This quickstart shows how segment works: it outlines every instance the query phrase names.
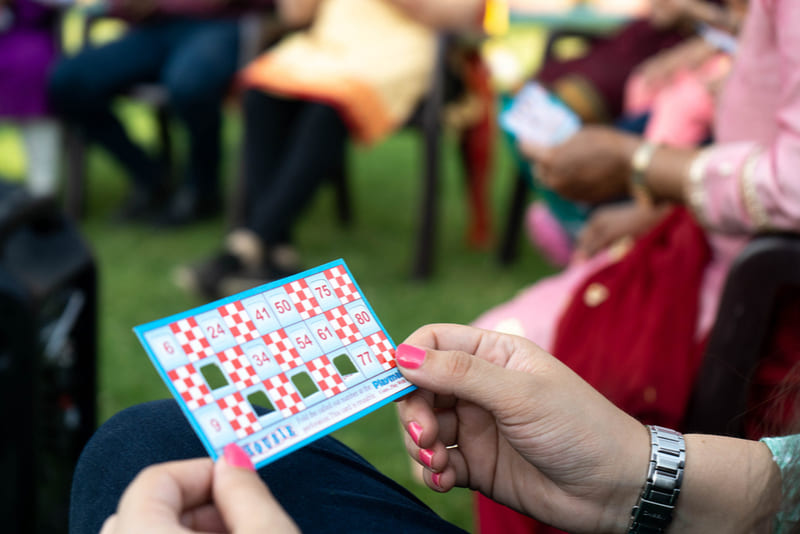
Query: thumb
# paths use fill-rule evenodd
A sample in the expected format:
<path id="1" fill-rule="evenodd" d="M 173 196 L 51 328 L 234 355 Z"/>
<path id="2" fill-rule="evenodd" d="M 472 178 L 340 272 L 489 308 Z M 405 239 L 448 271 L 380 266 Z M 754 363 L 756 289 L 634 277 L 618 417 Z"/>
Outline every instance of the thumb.
<path id="1" fill-rule="evenodd" d="M 403 375 L 416 386 L 438 395 L 451 395 L 471 402 L 495 414 L 519 404 L 518 394 L 529 389 L 523 382 L 529 375 L 518 371 L 510 370 L 463 351 L 426 349 L 403 343 L 397 346 L 396 360 Z"/>
<path id="2" fill-rule="evenodd" d="M 266 532 L 281 534 L 299 534 L 299 530 L 292 520 L 279 504 L 256 472 L 248 455 L 241 447 L 233 443 L 226 446 L 224 450 L 224 457 L 217 461 L 214 471 L 213 488 L 214 501 L 226 526 L 232 534 L 262 534 Z"/>

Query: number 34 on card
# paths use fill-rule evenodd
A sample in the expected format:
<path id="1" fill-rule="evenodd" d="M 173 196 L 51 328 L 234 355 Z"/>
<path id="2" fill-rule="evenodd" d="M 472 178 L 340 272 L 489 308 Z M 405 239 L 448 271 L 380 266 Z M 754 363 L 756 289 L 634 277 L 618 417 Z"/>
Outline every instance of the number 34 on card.
<path id="1" fill-rule="evenodd" d="M 240 444 L 259 468 L 415 389 L 396 369 L 394 344 L 363 295 L 343 260 L 338 261 L 166 318 L 133 328 L 159 373 L 212 458 L 216 459 L 226 445 L 233 442 Z"/>

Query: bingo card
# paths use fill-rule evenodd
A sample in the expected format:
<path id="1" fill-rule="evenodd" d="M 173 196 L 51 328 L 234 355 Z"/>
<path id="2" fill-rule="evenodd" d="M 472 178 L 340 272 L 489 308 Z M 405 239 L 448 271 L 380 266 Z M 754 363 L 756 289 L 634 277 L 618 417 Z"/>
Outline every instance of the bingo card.
<path id="1" fill-rule="evenodd" d="M 515 96 L 508 107 L 500 115 L 499 120 L 503 129 L 517 139 L 548 147 L 560 144 L 581 128 L 581 122 L 577 115 L 556 96 L 542 86 L 537 82 L 533 81 L 525 84 Z"/>
<path id="2" fill-rule="evenodd" d="M 415 389 L 396 369 L 395 347 L 343 261 L 339 260 L 133 329 L 211 457 L 217 459 L 225 445 L 235 441 L 250 455 L 257 469 Z"/>

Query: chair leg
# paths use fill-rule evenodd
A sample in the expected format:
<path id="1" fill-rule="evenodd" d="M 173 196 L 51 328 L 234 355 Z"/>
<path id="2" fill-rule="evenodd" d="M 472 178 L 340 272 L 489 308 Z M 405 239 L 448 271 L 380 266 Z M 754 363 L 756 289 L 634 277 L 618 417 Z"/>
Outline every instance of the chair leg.
<path id="1" fill-rule="evenodd" d="M 507 223 L 499 251 L 499 259 L 502 265 L 508 265 L 514 261 L 518 255 L 518 243 L 523 220 L 528 192 L 528 188 L 522 176 L 518 173 L 515 177 L 515 183 L 509 203 Z"/>
<path id="2" fill-rule="evenodd" d="M 76 127 L 68 126 L 65 129 L 66 134 L 64 138 L 66 170 L 64 197 L 64 208 L 67 215 L 74 220 L 80 219 L 84 214 L 86 193 L 85 188 L 86 166 L 86 143 L 82 133 Z"/>
<path id="3" fill-rule="evenodd" d="M 428 278 L 433 271 L 433 253 L 436 237 L 436 225 L 438 214 L 438 190 L 440 138 L 440 127 L 438 123 L 434 125 L 429 125 L 424 130 L 424 162 L 422 192 L 420 222 L 418 232 L 417 249 L 412 274 L 413 278 L 420 280 Z"/>
<path id="4" fill-rule="evenodd" d="M 464 56 L 463 77 L 467 90 L 479 103 L 479 113 L 472 124 L 462 131 L 460 143 L 461 158 L 468 182 L 469 202 L 472 216 L 469 222 L 468 241 L 471 246 L 482 249 L 488 248 L 492 240 L 492 235 L 488 188 L 491 175 L 491 166 L 496 130 L 495 126 L 496 118 L 495 94 L 491 86 L 489 70 L 477 50 L 471 50 Z"/>
<path id="5" fill-rule="evenodd" d="M 170 185 L 175 178 L 175 170 L 173 167 L 173 143 L 170 128 L 170 121 L 168 109 L 166 105 L 158 105 L 156 115 L 158 126 L 158 132 L 160 144 L 160 150 L 159 157 L 163 172 L 165 172 Z"/>
<path id="6" fill-rule="evenodd" d="M 467 182 L 471 215 L 467 236 L 470 246 L 481 249 L 487 248 L 492 240 L 490 209 L 488 200 L 489 196 L 488 188 L 490 175 L 492 132 L 491 124 L 483 120 L 462 133 L 460 144 L 460 149 L 462 164 Z"/>
<path id="7" fill-rule="evenodd" d="M 420 280 L 428 278 L 433 270 L 438 204 L 439 158 L 441 139 L 442 119 L 445 91 L 445 75 L 447 68 L 447 55 L 450 48 L 450 36 L 440 35 L 437 47 L 436 64 L 429 91 L 420 107 L 421 121 L 419 125 L 423 136 L 424 152 L 423 183 L 421 189 L 421 212 L 418 230 L 417 245 L 411 277 Z"/>
<path id="8" fill-rule="evenodd" d="M 235 180 L 231 187 L 230 197 L 228 203 L 228 223 L 229 231 L 244 226 L 247 219 L 246 210 L 246 200 L 247 190 L 244 152 L 242 149 L 239 156 L 238 171 L 234 179 Z"/>
<path id="9" fill-rule="evenodd" d="M 347 148 L 345 147 L 340 160 L 331 173 L 331 179 L 334 187 L 337 207 L 337 216 L 340 222 L 343 227 L 349 227 L 353 220 L 348 182 L 348 157 Z"/>

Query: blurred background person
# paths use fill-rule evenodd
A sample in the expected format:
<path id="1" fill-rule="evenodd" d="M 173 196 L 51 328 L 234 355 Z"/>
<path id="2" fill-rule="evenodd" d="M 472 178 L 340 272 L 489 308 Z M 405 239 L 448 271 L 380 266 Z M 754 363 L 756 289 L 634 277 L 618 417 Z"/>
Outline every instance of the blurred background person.
<path id="1" fill-rule="evenodd" d="M 670 84 L 672 73 L 683 66 L 686 70 L 700 65 L 707 55 L 717 49 L 697 37 L 697 22 L 728 11 L 719 8 L 718 3 L 704 0 L 651 0 L 649 17 L 633 20 L 611 37 L 588 39 L 588 52 L 576 58 L 562 61 L 551 54 L 536 78 L 572 109 L 584 124 L 614 124 L 640 134 L 649 120 L 655 92 Z M 568 263 L 584 226 L 591 218 L 591 206 L 572 203 L 546 188 L 531 175 L 527 163 L 518 155 L 522 171 L 541 198 L 532 203 L 526 214 L 526 230 L 532 242 L 552 264 L 562 267 Z M 704 112 L 706 129 L 710 121 L 711 108 L 705 105 L 709 98 L 696 102 L 683 100 L 680 110 L 672 109 L 658 117 L 685 117 L 691 111 Z M 631 97 L 631 79 L 639 80 Z M 679 127 L 671 130 L 673 139 Z M 725 71 L 719 65 L 714 72 Z M 704 129 L 702 121 L 695 129 Z"/>
<path id="2" fill-rule="evenodd" d="M 240 78 L 245 91 L 244 173 L 246 188 L 244 225 L 228 234 L 222 252 L 199 264 L 179 269 L 177 279 L 179 285 L 211 299 L 299 271 L 299 258 L 292 244 L 291 230 L 320 186 L 344 156 L 349 138 L 365 143 L 377 143 L 404 124 L 429 87 L 435 60 L 438 28 L 478 28 L 483 1 L 430 3 L 419 0 L 298 0 L 282 9 L 282 18 L 291 26 L 310 25 L 308 29 L 289 36 L 245 68 Z"/>
<path id="3" fill-rule="evenodd" d="M 800 10 L 795 2 L 752 0 L 744 24 L 733 70 L 721 93 L 714 124 L 714 143 L 702 150 L 661 145 L 609 127 L 587 125 L 563 144 L 547 149 L 523 145 L 522 150 L 535 165 L 541 182 L 569 199 L 597 204 L 634 193 L 644 204 L 670 202 L 681 204 L 632 243 L 606 248 L 582 262 L 574 262 L 563 273 L 538 282 L 507 303 L 487 312 L 476 321 L 477 326 L 523 335 L 548 349 L 620 407 L 645 422 L 680 428 L 703 353 L 704 341 L 713 324 L 723 286 L 731 265 L 752 235 L 771 229 L 798 232 L 800 203 L 794 171 L 800 154 L 798 115 L 798 36 L 794 29 L 800 20 Z M 754 387 L 746 425 L 749 438 L 780 430 L 786 423 L 787 411 L 774 408 L 781 399 L 774 394 L 796 361 L 797 329 L 790 321 L 792 298 L 776 311 L 777 332 L 753 378 Z M 521 532 L 542 532 L 529 518 L 510 519 L 513 513 L 483 499 L 480 515 L 482 532 L 498 532 L 516 523 Z"/>
<path id="4" fill-rule="evenodd" d="M 251 0 L 232 3 L 216 0 L 106 0 L 92 5 L 91 10 L 129 21 L 132 27 L 118 39 L 100 46 L 87 48 L 57 64 L 50 80 L 49 93 L 57 112 L 69 122 L 78 126 L 92 142 L 98 143 L 115 157 L 130 175 L 132 190 L 118 214 L 119 219 L 133 221 L 154 220 L 162 224 L 177 225 L 217 215 L 222 207 L 219 173 L 220 153 L 221 105 L 239 64 L 240 38 L 239 16 L 247 10 L 272 10 L 273 0 Z M 167 172 L 140 146 L 131 139 L 112 109 L 113 99 L 138 83 L 157 82 L 167 89 L 169 109 L 184 123 L 189 135 L 189 151 L 185 178 L 170 200 Z"/>

